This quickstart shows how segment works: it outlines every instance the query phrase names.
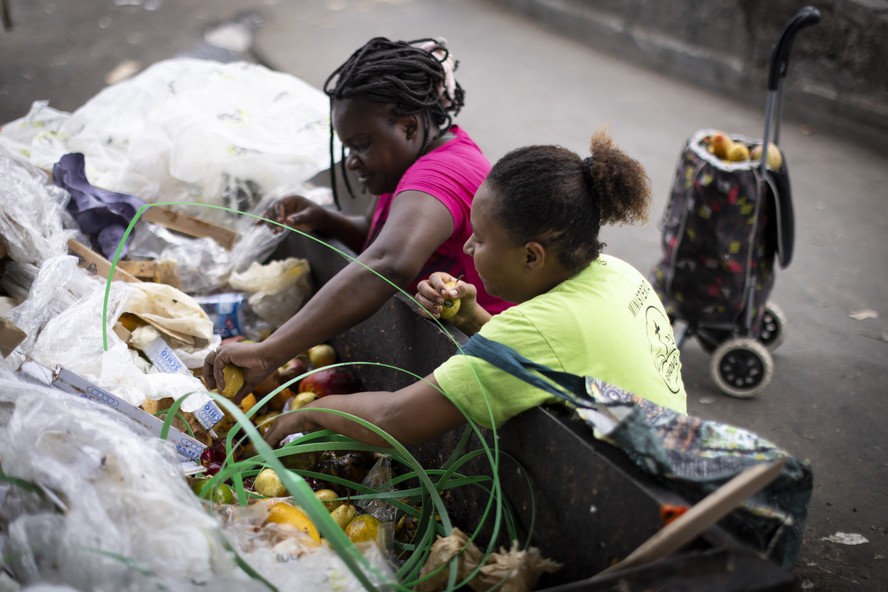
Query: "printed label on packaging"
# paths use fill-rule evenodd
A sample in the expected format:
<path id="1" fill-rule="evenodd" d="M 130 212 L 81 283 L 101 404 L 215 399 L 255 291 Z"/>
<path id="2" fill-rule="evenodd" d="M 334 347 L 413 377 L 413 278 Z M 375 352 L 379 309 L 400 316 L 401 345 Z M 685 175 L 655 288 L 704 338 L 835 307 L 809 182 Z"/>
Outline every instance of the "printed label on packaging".
<path id="1" fill-rule="evenodd" d="M 166 373 L 178 373 L 190 376 L 194 376 L 181 360 L 162 338 L 158 338 L 143 347 L 143 351 L 149 359 L 159 371 Z"/>
<path id="2" fill-rule="evenodd" d="M 142 350 L 158 370 L 165 373 L 178 373 L 190 376 L 194 376 L 181 360 L 162 338 L 158 338 L 145 346 Z M 205 429 L 210 430 L 223 418 L 223 413 L 214 401 L 209 400 L 206 404 L 193 412 L 194 416 Z"/>
<path id="3" fill-rule="evenodd" d="M 73 395 L 96 402 L 115 409 L 159 435 L 163 426 L 163 421 L 87 381 L 59 366 L 55 371 L 52 386 Z M 204 444 L 173 427 L 169 428 L 167 439 L 175 445 L 177 451 L 181 457 L 199 462 L 201 453 L 207 448 Z"/>
<path id="4" fill-rule="evenodd" d="M 193 412 L 194 417 L 198 420 L 205 429 L 209 430 L 224 418 L 222 411 L 214 401 L 209 400 L 205 405 Z"/>

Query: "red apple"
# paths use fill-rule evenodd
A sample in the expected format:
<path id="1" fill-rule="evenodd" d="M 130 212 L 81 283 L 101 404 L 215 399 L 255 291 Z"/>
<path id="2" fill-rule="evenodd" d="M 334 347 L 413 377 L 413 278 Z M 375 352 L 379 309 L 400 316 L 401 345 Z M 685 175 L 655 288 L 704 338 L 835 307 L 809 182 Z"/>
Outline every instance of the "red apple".
<path id="1" fill-rule="evenodd" d="M 308 371 L 308 364 L 304 358 L 300 356 L 290 360 L 278 369 L 279 384 L 284 384 Z M 298 385 L 296 383 L 289 385 L 289 388 L 295 391 Z"/>
<path id="2" fill-rule="evenodd" d="M 348 394 L 353 393 L 359 390 L 359 383 L 355 375 L 348 369 L 341 367 L 335 367 L 333 368 L 324 368 L 304 378 L 300 383 L 299 392 L 313 392 L 319 397 L 334 394 Z"/>

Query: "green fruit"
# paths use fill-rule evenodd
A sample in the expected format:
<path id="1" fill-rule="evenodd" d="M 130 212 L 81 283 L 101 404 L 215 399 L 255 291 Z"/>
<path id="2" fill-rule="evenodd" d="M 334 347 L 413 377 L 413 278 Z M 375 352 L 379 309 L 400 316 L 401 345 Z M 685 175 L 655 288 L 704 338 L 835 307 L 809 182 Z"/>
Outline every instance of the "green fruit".
<path id="1" fill-rule="evenodd" d="M 197 495 L 203 499 L 207 499 L 207 496 L 211 494 L 213 502 L 219 504 L 232 504 L 235 500 L 232 489 L 226 483 L 218 483 L 212 490 L 208 490 L 204 496 L 201 495 L 205 486 L 209 483 L 210 478 L 196 478 L 192 484 L 192 491 Z"/>

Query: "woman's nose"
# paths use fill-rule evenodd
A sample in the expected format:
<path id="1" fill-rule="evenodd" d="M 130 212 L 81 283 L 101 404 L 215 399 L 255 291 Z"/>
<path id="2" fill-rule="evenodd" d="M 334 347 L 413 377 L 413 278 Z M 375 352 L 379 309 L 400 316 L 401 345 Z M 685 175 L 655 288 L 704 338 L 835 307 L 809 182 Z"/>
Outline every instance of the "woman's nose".
<path id="1" fill-rule="evenodd" d="M 357 170 L 359 163 L 359 159 L 354 153 L 350 153 L 346 155 L 346 168 L 349 170 Z"/>

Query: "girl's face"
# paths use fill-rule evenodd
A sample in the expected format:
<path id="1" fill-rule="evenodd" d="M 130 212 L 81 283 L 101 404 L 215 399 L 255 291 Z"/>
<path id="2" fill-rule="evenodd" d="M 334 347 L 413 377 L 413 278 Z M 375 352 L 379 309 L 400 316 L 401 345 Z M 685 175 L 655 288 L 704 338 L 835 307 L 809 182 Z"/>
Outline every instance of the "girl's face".
<path id="1" fill-rule="evenodd" d="M 374 195 L 393 192 L 404 173 L 415 161 L 421 148 L 422 132 L 418 125 L 418 118 L 410 116 L 397 117 L 392 114 L 390 105 L 373 102 L 362 98 L 341 99 L 334 103 L 332 116 L 335 131 L 346 148 L 346 167 L 355 173 L 361 185 Z"/>
<path id="2" fill-rule="evenodd" d="M 500 197 L 485 181 L 479 188 L 474 197 L 470 217 L 473 233 L 464 246 L 464 252 L 472 257 L 477 271 L 483 282 L 487 292 L 511 302 L 520 303 L 536 295 L 529 293 L 529 286 L 527 281 L 526 250 L 523 245 L 516 245 L 498 219 L 494 217 L 495 205 Z"/>

